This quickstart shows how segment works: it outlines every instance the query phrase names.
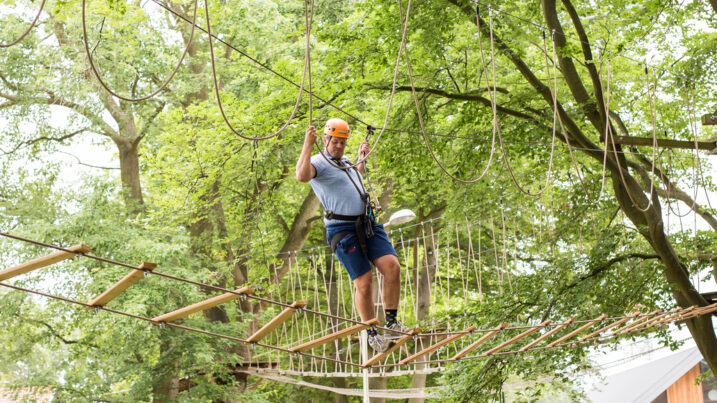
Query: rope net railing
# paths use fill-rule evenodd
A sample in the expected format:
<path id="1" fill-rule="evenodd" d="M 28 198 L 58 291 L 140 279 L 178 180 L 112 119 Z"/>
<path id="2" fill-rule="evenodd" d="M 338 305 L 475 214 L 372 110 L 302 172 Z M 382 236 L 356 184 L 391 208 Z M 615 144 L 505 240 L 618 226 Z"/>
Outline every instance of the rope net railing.
<path id="1" fill-rule="evenodd" d="M 395 347 L 386 354 L 377 354 L 365 362 L 360 359 L 358 333 L 369 327 L 359 320 L 353 302 L 353 284 L 339 267 L 328 276 L 332 266 L 337 266 L 332 254 L 324 253 L 295 254 L 289 261 L 290 267 L 279 287 L 259 295 L 251 286 L 231 290 L 159 272 L 151 262 L 136 266 L 91 255 L 87 246 L 80 245 L 64 248 L 0 232 L 3 237 L 54 249 L 52 254 L 0 271 L 0 283 L 3 287 L 139 320 L 161 327 L 165 326 L 227 340 L 251 346 L 249 355 L 243 365 L 257 372 L 278 372 L 287 375 L 336 376 L 359 377 L 365 367 L 382 376 L 399 376 L 418 371 L 429 373 L 442 370 L 448 363 L 489 357 L 542 351 L 585 343 L 610 342 L 621 336 L 661 329 L 666 325 L 717 311 L 717 303 L 701 307 L 676 308 L 669 311 L 636 312 L 614 317 L 604 315 L 589 319 L 548 320 L 532 324 L 503 323 L 493 327 L 458 326 L 448 322 L 434 326 L 419 317 L 440 318 L 449 313 L 452 305 L 488 296 L 470 288 L 480 281 L 478 269 L 470 260 L 476 260 L 475 251 L 459 254 L 447 245 L 446 232 L 425 235 L 422 242 L 415 240 L 413 247 L 405 246 L 406 239 L 395 239 L 402 263 L 407 268 L 403 279 L 400 311 L 406 324 L 418 326 L 409 334 L 395 334 Z M 128 275 L 90 303 L 34 290 L 5 282 L 12 278 L 76 256 L 132 269 Z M 181 281 L 207 289 L 225 293 L 153 318 L 105 306 L 135 282 L 139 288 L 145 273 L 174 281 Z M 237 299 L 249 299 L 266 306 L 246 335 L 227 335 L 174 322 L 192 314 Z M 412 277 L 411 270 L 416 270 L 424 259 L 450 276 L 452 280 L 440 282 L 442 275 L 436 275 L 427 289 L 416 290 L 417 279 Z M 432 308 L 429 312 L 422 311 L 419 305 L 420 293 L 427 291 L 432 295 L 427 301 Z M 379 318 L 383 307 L 377 297 L 376 312 Z M 381 295 L 381 280 L 377 278 L 377 295 Z M 491 245 L 487 250 L 495 257 L 497 252 Z M 496 279 L 508 280 L 506 272 L 501 277 L 496 274 Z M 452 242 L 460 242 L 460 233 L 456 237 Z"/>

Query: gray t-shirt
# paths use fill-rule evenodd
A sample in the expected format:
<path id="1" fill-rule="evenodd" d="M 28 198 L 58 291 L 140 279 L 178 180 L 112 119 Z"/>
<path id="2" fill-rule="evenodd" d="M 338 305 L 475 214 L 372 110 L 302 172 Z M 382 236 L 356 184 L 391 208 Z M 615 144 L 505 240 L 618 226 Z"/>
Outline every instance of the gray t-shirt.
<path id="1" fill-rule="evenodd" d="M 312 155 L 311 162 L 316 171 L 316 176 L 309 182 L 312 188 L 326 210 L 342 215 L 361 215 L 364 211 L 364 205 L 358 192 L 346 173 L 347 171 L 358 188 L 363 191 L 362 176 L 356 169 L 342 170 L 334 166 L 330 163 L 320 154 Z M 327 225 L 346 223 L 346 221 L 324 218 L 324 223 Z M 341 160 L 343 166 L 349 165 L 350 163 L 347 157 L 343 156 Z"/>

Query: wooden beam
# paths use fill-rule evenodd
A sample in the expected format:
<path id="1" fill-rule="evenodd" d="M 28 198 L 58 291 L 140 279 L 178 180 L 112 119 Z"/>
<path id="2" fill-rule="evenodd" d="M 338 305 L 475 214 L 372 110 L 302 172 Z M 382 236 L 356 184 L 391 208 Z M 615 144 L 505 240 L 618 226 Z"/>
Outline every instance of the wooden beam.
<path id="1" fill-rule="evenodd" d="M 632 329 L 647 321 L 652 318 L 656 315 L 662 312 L 662 310 L 658 309 L 640 318 L 633 320 L 633 322 L 627 324 L 621 328 L 615 330 L 608 335 L 608 337 L 615 335 L 628 333 Z"/>
<path id="2" fill-rule="evenodd" d="M 422 330 L 419 328 L 415 328 L 411 330 L 409 335 L 404 335 L 395 341 L 394 345 L 390 349 L 383 353 L 379 353 L 371 358 L 362 365 L 363 368 L 369 367 L 378 362 L 381 362 L 393 352 L 399 348 L 404 344 L 409 341 L 413 339 L 414 335 L 419 334 Z"/>
<path id="3" fill-rule="evenodd" d="M 653 138 L 651 137 L 615 136 L 615 143 L 618 144 L 638 146 L 646 146 L 653 147 Z M 688 140 L 679 140 L 665 139 L 657 138 L 657 146 L 660 148 L 671 148 L 688 149 L 695 150 L 695 142 Z M 702 150 L 711 151 L 717 148 L 717 141 L 697 141 L 697 149 Z"/>
<path id="4" fill-rule="evenodd" d="M 461 358 L 474 349 L 483 343 L 508 326 L 508 323 L 503 323 L 495 328 L 491 330 L 474 342 L 452 357 L 451 360 L 456 360 Z"/>
<path id="5" fill-rule="evenodd" d="M 408 363 L 428 353 L 432 352 L 449 343 L 468 334 L 478 328 L 474 325 L 464 330 L 465 333 L 461 333 L 452 335 L 412 355 L 400 361 L 398 365 L 403 365 Z"/>
<path id="6" fill-rule="evenodd" d="M 535 332 L 553 322 L 550 320 L 546 320 L 540 324 L 525 331 L 507 341 L 506 341 L 491 349 L 483 353 L 482 356 L 488 356 L 519 340 Z"/>
<path id="7" fill-rule="evenodd" d="M 636 312 L 629 315 L 597 330 L 589 334 L 578 339 L 581 342 L 586 340 L 596 335 L 621 324 L 641 314 L 640 312 Z"/>
<path id="8" fill-rule="evenodd" d="M 303 308 L 307 306 L 307 301 L 294 301 L 291 306 L 286 308 L 260 329 L 247 339 L 248 342 L 255 343 L 261 340 L 296 313 L 297 309 Z"/>
<path id="9" fill-rule="evenodd" d="M 38 258 L 2 271 L 0 271 L 0 282 L 19 275 L 24 274 L 37 269 L 48 266 L 73 257 L 80 253 L 88 253 L 91 249 L 90 247 L 82 244 L 66 248 L 76 253 L 62 251 L 58 251 L 43 257 Z"/>
<path id="10" fill-rule="evenodd" d="M 565 341 L 580 333 L 590 327 L 591 327 L 597 323 L 602 321 L 607 318 L 607 314 L 604 314 L 597 318 L 596 318 L 576 329 L 556 340 L 547 345 L 547 347 L 554 347 L 560 343 Z"/>
<path id="11" fill-rule="evenodd" d="M 240 298 L 241 295 L 246 294 L 250 294 L 254 292 L 252 288 L 247 286 L 235 290 L 235 293 L 226 293 L 197 303 L 154 318 L 153 321 L 160 322 L 169 322 L 183 318 L 197 312 L 202 311 L 227 302 Z"/>
<path id="12" fill-rule="evenodd" d="M 518 350 L 519 352 L 523 352 L 534 346 L 544 340 L 556 333 L 565 327 L 573 323 L 577 318 L 573 317 L 567 321 L 557 326 L 553 329 L 547 332 L 530 343 Z"/>
<path id="13" fill-rule="evenodd" d="M 91 306 L 104 306 L 132 285 L 134 284 L 145 275 L 145 271 L 150 271 L 157 267 L 156 263 L 145 262 L 140 264 L 137 269 L 133 270 L 123 278 L 108 289 L 89 303 Z"/>
<path id="14" fill-rule="evenodd" d="M 333 341 L 369 328 L 370 326 L 379 324 L 378 319 L 374 318 L 364 323 L 358 324 L 342 330 L 302 344 L 288 349 L 292 352 L 301 352 Z"/>

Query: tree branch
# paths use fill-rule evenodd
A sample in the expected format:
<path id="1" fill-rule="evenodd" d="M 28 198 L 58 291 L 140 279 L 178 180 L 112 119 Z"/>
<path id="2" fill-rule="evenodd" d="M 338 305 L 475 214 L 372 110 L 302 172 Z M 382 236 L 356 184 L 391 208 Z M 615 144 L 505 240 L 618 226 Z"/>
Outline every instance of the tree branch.
<path id="1" fill-rule="evenodd" d="M 69 139 L 79 134 L 88 130 L 87 128 L 82 128 L 82 129 L 69 133 L 63 136 L 58 137 L 54 137 L 44 136 L 38 137 L 31 140 L 21 142 L 15 146 L 12 150 L 5 152 L 4 155 L 12 154 L 17 151 L 24 146 L 30 146 L 42 141 L 48 141 L 61 142 L 65 140 Z"/>
<path id="2" fill-rule="evenodd" d="M 417 92 L 422 92 L 439 96 L 450 99 L 478 102 L 488 107 L 492 107 L 491 100 L 476 94 L 479 90 L 472 91 L 468 93 L 450 93 L 444 90 L 424 87 L 414 87 Z M 528 114 L 498 105 L 496 108 L 498 112 L 508 115 L 531 121 L 536 121 L 536 118 Z M 411 86 L 397 86 L 395 90 L 401 92 L 412 91 Z M 384 86 L 374 86 L 373 89 L 390 90 L 392 87 Z"/>
<path id="3" fill-rule="evenodd" d="M 696 201 L 685 192 L 673 184 L 665 174 L 655 165 L 654 170 L 655 173 L 665 185 L 666 190 L 656 185 L 655 186 L 656 191 L 659 196 L 668 199 L 675 199 L 683 202 L 693 211 L 706 221 L 716 232 L 717 230 L 717 218 L 698 204 Z M 651 161 L 641 154 L 636 153 L 637 160 L 645 167 L 637 165 L 638 164 L 629 160 L 628 166 L 632 167 L 640 176 L 644 182 L 642 185 L 646 192 L 649 192 L 649 184 L 651 180 L 645 169 L 652 170 L 652 166 Z"/>

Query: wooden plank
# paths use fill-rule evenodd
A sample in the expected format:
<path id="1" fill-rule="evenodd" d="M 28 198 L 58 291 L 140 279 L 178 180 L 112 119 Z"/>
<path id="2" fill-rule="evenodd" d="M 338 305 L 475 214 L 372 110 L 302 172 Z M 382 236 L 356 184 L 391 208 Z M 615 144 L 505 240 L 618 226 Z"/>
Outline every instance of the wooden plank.
<path id="1" fill-rule="evenodd" d="M 646 146 L 653 147 L 653 138 L 651 137 L 615 136 L 615 143 L 618 144 L 640 146 Z M 657 146 L 661 148 L 695 149 L 695 142 L 690 140 L 679 140 L 665 139 L 657 138 Z M 717 142 L 713 141 L 697 141 L 697 148 L 700 150 L 704 150 L 711 151 L 717 148 Z"/>
<path id="2" fill-rule="evenodd" d="M 88 253 L 91 249 L 89 246 L 81 244 L 66 248 L 77 253 L 73 253 L 64 251 L 58 251 L 53 253 L 7 269 L 0 272 L 0 282 L 19 275 L 24 274 L 37 269 L 48 266 L 73 257 L 80 253 Z"/>
<path id="3" fill-rule="evenodd" d="M 678 318 L 675 320 L 683 320 L 691 318 L 698 316 L 700 316 L 713 311 L 717 308 L 717 303 L 716 303 L 702 307 L 700 307 L 691 312 L 686 313 L 682 315 Z"/>
<path id="4" fill-rule="evenodd" d="M 405 335 L 396 340 L 394 344 L 390 349 L 383 353 L 379 353 L 368 360 L 361 366 L 364 368 L 369 367 L 378 362 L 382 362 L 393 352 L 399 348 L 404 344 L 409 341 L 413 339 L 414 335 L 419 334 L 422 330 L 419 328 L 415 328 L 411 330 L 409 335 Z"/>
<path id="5" fill-rule="evenodd" d="M 604 320 L 608 315 L 604 314 L 599 317 L 594 319 L 587 323 L 556 340 L 547 345 L 547 347 L 553 347 L 564 341 L 565 341 L 580 333 L 590 327 Z"/>
<path id="6" fill-rule="evenodd" d="M 488 356 L 519 340 L 543 328 L 552 322 L 552 320 L 546 320 L 540 324 L 525 331 L 507 341 L 506 341 L 491 349 L 483 353 L 482 356 Z"/>
<path id="7" fill-rule="evenodd" d="M 292 352 L 301 352 L 333 341 L 369 328 L 370 326 L 379 324 L 379 320 L 375 318 L 363 323 L 355 325 L 342 330 L 302 344 L 288 349 Z"/>
<path id="8" fill-rule="evenodd" d="M 693 311 L 699 307 L 698 305 L 694 305 L 684 309 L 679 309 L 675 312 L 660 319 L 651 323 L 646 324 L 644 328 L 658 326 L 666 323 L 670 323 L 677 320 Z"/>
<path id="9" fill-rule="evenodd" d="M 294 301 L 291 306 L 286 308 L 260 329 L 247 339 L 248 342 L 255 343 L 262 339 L 295 314 L 298 309 L 306 307 L 307 303 L 306 301 Z"/>
<path id="10" fill-rule="evenodd" d="M 567 321 L 557 326 L 553 329 L 547 332 L 530 343 L 518 350 L 519 352 L 523 352 L 551 336 L 559 331 L 565 327 L 573 323 L 578 318 L 572 317 Z"/>
<path id="11" fill-rule="evenodd" d="M 676 313 L 657 322 L 653 325 L 658 325 L 678 320 L 683 317 L 688 315 L 691 312 L 697 309 L 699 309 L 699 305 L 694 305 L 677 312 Z"/>
<path id="12" fill-rule="evenodd" d="M 629 315 L 597 330 L 589 334 L 578 339 L 581 342 L 586 340 L 598 334 L 610 329 L 623 323 L 641 314 L 639 311 Z"/>
<path id="13" fill-rule="evenodd" d="M 658 322 L 665 318 L 679 313 L 683 309 L 678 307 L 671 310 L 667 312 L 660 314 L 655 317 L 650 319 L 646 322 L 637 326 L 629 331 L 633 332 L 651 327 Z M 696 305 L 692 307 L 693 309 Z"/>
<path id="14" fill-rule="evenodd" d="M 209 299 L 165 314 L 152 319 L 157 322 L 169 322 L 186 317 L 194 313 L 205 310 L 218 305 L 240 298 L 241 295 L 236 294 L 249 294 L 253 293 L 253 289 L 247 286 L 235 290 L 235 293 L 226 293 Z"/>
<path id="15" fill-rule="evenodd" d="M 138 266 L 138 268 L 132 271 L 104 292 L 89 303 L 91 306 L 104 306 L 144 276 L 146 270 L 150 271 L 157 267 L 157 263 L 144 262 Z"/>
<path id="16" fill-rule="evenodd" d="M 403 365 L 408 363 L 426 354 L 436 350 L 445 345 L 455 340 L 464 336 L 477 329 L 478 328 L 474 325 L 464 330 L 465 333 L 461 333 L 452 335 L 412 355 L 400 361 L 398 365 Z"/>
<path id="17" fill-rule="evenodd" d="M 451 360 L 456 360 L 461 358 L 474 349 L 483 343 L 508 326 L 508 323 L 503 323 L 495 328 L 491 330 L 474 342 L 452 357 Z"/>
<path id="18" fill-rule="evenodd" d="M 633 322 L 627 324 L 621 328 L 615 330 L 608 335 L 608 337 L 615 335 L 628 333 L 632 329 L 647 321 L 652 318 L 656 315 L 662 312 L 662 310 L 658 309 L 640 318 L 633 320 Z"/>

